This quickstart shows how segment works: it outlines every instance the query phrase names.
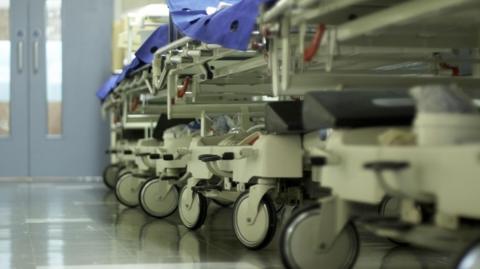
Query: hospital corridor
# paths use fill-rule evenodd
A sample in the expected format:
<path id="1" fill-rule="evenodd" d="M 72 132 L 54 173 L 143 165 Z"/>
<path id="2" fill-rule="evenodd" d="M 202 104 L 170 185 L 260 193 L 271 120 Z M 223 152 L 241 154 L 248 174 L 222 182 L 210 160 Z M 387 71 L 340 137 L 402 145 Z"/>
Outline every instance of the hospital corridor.
<path id="1" fill-rule="evenodd" d="M 411 269 L 480 269 L 480 15 L 480 0 L 45 0 L 0 0 L 0 269 Z"/>

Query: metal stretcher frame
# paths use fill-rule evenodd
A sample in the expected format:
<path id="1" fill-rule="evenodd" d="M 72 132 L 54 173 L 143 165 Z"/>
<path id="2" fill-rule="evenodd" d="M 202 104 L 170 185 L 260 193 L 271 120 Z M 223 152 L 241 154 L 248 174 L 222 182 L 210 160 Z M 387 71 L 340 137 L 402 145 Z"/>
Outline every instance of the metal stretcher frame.
<path id="1" fill-rule="evenodd" d="M 329 187 L 332 194 L 319 200 L 319 206 L 302 209 L 288 221 L 281 238 L 282 259 L 287 268 L 315 268 L 320 264 L 333 268 L 350 268 L 354 266 L 359 247 L 358 235 L 353 224 L 361 224 L 372 232 L 400 243 L 410 243 L 434 249 L 462 251 L 454 268 L 473 268 L 478 266 L 478 214 L 465 211 L 479 209 L 473 206 L 477 197 L 468 191 L 477 185 L 474 170 L 479 168 L 473 156 L 466 157 L 471 151 L 478 152 L 478 131 L 474 140 L 462 146 L 460 142 L 450 144 L 424 145 L 419 141 L 404 145 L 385 145 L 378 141 L 380 136 L 393 129 L 419 138 L 417 123 L 409 128 L 401 125 L 388 127 L 376 126 L 357 129 L 346 126 L 338 126 L 324 144 L 319 142 L 307 141 L 305 150 L 311 158 L 313 176 L 319 185 Z M 260 15 L 259 22 L 269 34 L 271 53 L 272 84 L 276 95 L 303 95 L 311 91 L 335 91 L 347 89 L 369 90 L 407 90 L 420 85 L 455 85 L 478 98 L 480 82 L 479 56 L 480 40 L 479 21 L 480 2 L 472 0 L 450 1 L 386 1 L 364 0 L 325 1 L 313 0 L 280 0 Z M 445 122 L 460 122 L 471 117 L 475 120 L 470 125 L 448 129 L 456 135 L 475 129 L 479 114 L 442 113 L 429 115 L 436 118 L 439 127 Z M 388 202 L 400 198 L 401 212 L 385 215 Z M 380 205 L 369 216 L 357 206 Z M 431 141 L 443 136 L 443 132 L 432 128 Z M 386 178 L 398 188 L 385 187 Z M 450 185 L 446 188 L 440 180 L 443 176 Z M 464 70 L 462 65 L 471 65 L 472 70 Z M 455 173 L 456 169 L 463 170 L 462 175 Z M 458 155 L 449 154 L 450 150 L 456 151 Z M 417 112 L 416 119 L 420 118 L 422 112 Z M 459 190 L 462 185 L 470 189 Z M 357 103 L 351 99 L 352 107 Z M 318 117 L 330 118 L 323 114 Z M 313 110 L 322 113 L 323 109 Z M 457 181 L 449 180 L 455 176 Z"/>
<path id="2" fill-rule="evenodd" d="M 468 63 L 478 67 L 478 54 L 466 59 L 459 56 L 451 57 L 452 48 L 463 49 L 477 46 L 480 39 L 480 35 L 475 27 L 478 19 L 470 20 L 473 11 L 478 10 L 478 2 L 470 0 L 454 1 L 384 1 L 362 0 L 330 1 L 294 1 L 282 0 L 261 15 L 258 21 L 271 33 L 271 52 L 270 63 L 273 79 L 272 84 L 276 95 L 300 95 L 311 90 L 302 81 L 311 83 L 314 76 L 321 89 L 361 88 L 366 84 L 383 88 L 382 81 L 388 81 L 402 88 L 415 85 L 420 79 L 425 83 L 442 84 L 445 78 L 466 88 L 473 88 L 478 82 L 477 77 L 454 77 L 435 74 L 439 70 L 428 70 L 428 65 L 437 64 L 446 71 L 459 72 L 454 69 L 459 62 Z M 314 56 L 307 61 L 303 61 L 309 39 L 314 47 Z M 422 77 L 417 70 L 411 69 L 412 63 L 424 68 Z M 445 54 L 445 59 L 435 58 L 434 54 L 440 55 Z"/>
<path id="3" fill-rule="evenodd" d="M 116 141 L 115 136 L 118 131 L 124 129 L 145 129 L 146 135 L 153 126 L 160 113 L 166 113 L 171 118 L 205 118 L 207 114 L 244 113 L 246 119 L 250 116 L 257 117 L 263 115 L 263 102 L 251 101 L 251 96 L 256 96 L 260 94 L 268 94 L 269 80 L 263 80 L 260 86 L 256 86 L 251 82 L 247 85 L 235 84 L 230 88 L 225 86 L 225 81 L 220 85 L 213 83 L 206 77 L 203 66 L 210 62 L 227 57 L 238 57 L 239 61 L 232 61 L 231 66 L 224 66 L 214 73 L 216 77 L 228 80 L 229 76 L 242 72 L 260 70 L 266 65 L 266 61 L 254 51 L 241 52 L 229 49 L 225 49 L 218 45 L 205 44 L 197 42 L 188 37 L 183 37 L 159 48 L 155 53 L 152 64 L 144 65 L 135 70 L 129 71 L 123 80 L 119 81 L 118 85 L 107 98 L 103 104 L 102 109 L 105 114 L 109 111 L 120 111 L 119 115 L 110 115 L 112 135 L 112 146 Z M 177 93 L 178 75 L 184 75 L 186 70 L 193 78 L 193 96 L 194 102 L 178 104 L 173 101 Z M 176 70 L 164 69 L 160 68 L 162 56 L 167 58 L 167 64 L 176 66 Z M 226 91 L 230 91 L 231 99 L 240 98 L 240 102 L 222 101 L 218 99 L 224 95 Z M 141 102 L 134 111 L 130 111 L 131 101 L 140 97 Z M 176 29 L 171 23 L 169 29 Z M 263 91 L 257 89 L 262 87 Z M 243 60 L 248 58 L 253 60 Z"/>

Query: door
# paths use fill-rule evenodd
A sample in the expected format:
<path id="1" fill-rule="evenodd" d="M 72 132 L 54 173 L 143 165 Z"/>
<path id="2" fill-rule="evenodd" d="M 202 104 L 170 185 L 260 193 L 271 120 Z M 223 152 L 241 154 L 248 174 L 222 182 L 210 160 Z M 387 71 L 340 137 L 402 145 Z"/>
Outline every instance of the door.
<path id="1" fill-rule="evenodd" d="M 29 144 L 28 115 L 28 111 L 25 103 L 28 98 L 28 80 L 27 53 L 26 47 L 28 40 L 28 21 L 22 18 L 27 18 L 28 4 L 27 0 L 17 0 L 13 1 L 5 0 L 0 0 L 0 150 L 1 154 L 0 161 L 0 174 L 6 176 L 27 176 L 29 173 L 28 142 Z"/>
<path id="2" fill-rule="evenodd" d="M 4 141 L 0 142 L 0 151 L 5 152 L 19 147 L 17 160 L 0 161 L 0 168 L 11 165 L 11 168 L 0 171 L 1 176 L 99 176 L 108 158 L 101 153 L 107 146 L 108 133 L 105 124 L 100 117 L 99 103 L 95 96 L 95 92 L 110 72 L 111 28 L 113 8 L 112 0 L 14 0 L 10 0 L 10 13 L 17 12 L 22 15 L 14 15 L 10 22 L 18 34 L 16 38 L 10 35 L 11 51 L 14 46 L 22 53 L 11 53 L 10 99 L 12 113 L 10 117 L 12 132 Z M 22 72 L 12 67 L 18 62 L 24 62 Z M 17 155 L 15 150 L 8 156 Z"/>

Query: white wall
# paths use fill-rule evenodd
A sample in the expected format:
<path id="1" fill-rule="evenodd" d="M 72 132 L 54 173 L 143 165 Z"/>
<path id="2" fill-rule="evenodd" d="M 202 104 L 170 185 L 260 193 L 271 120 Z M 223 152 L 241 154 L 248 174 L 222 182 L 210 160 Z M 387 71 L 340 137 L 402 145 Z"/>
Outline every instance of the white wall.
<path id="1" fill-rule="evenodd" d="M 165 3 L 165 0 L 115 0 L 115 2 L 114 9 L 115 7 L 114 13 L 115 19 L 117 19 L 127 12 L 141 7 L 150 4 Z"/>

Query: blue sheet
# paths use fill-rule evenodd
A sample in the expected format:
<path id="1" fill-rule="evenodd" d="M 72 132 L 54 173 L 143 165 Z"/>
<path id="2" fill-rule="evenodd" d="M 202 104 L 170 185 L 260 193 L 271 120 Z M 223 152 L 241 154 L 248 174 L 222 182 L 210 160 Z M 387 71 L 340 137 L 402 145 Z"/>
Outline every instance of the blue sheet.
<path id="1" fill-rule="evenodd" d="M 164 46 L 168 43 L 168 25 L 162 25 L 153 32 L 142 45 L 135 54 L 136 57 L 133 59 L 131 63 L 124 67 L 121 74 L 110 77 L 107 81 L 97 92 L 97 97 L 103 101 L 111 92 L 116 87 L 132 72 L 137 69 L 147 64 L 150 64 L 153 60 L 154 54 L 157 49 Z"/>
<path id="2" fill-rule="evenodd" d="M 99 99 L 103 101 L 115 87 L 116 86 L 116 82 L 118 78 L 119 75 L 113 75 L 109 77 L 109 78 L 100 88 L 97 92 L 96 94 Z"/>
<path id="3" fill-rule="evenodd" d="M 154 54 L 159 48 L 164 46 L 168 43 L 169 37 L 169 25 L 164 25 L 156 29 L 138 50 L 135 54 L 138 59 L 145 64 L 152 63 Z"/>
<path id="4" fill-rule="evenodd" d="M 192 38 L 198 40 L 211 44 L 217 44 L 227 48 L 242 50 L 247 50 L 252 32 L 254 28 L 258 14 L 260 4 L 272 1 L 266 0 L 205 0 L 201 1 L 193 0 L 168 0 L 168 4 L 172 18 L 174 24 L 183 34 Z M 232 6 L 222 9 L 210 15 L 206 12 L 207 7 L 217 7 L 221 2 L 232 4 Z"/>
<path id="5" fill-rule="evenodd" d="M 125 66 L 120 74 L 117 79 L 115 87 L 116 86 L 118 86 L 130 73 L 144 65 L 144 63 L 140 60 L 138 58 L 134 58 L 131 63 Z"/>
<path id="6" fill-rule="evenodd" d="M 266 2 L 272 2 L 272 0 L 204 0 L 200 1 L 194 0 L 168 0 L 168 4 L 172 18 L 174 24 L 183 34 L 192 38 L 198 40 L 211 44 L 217 44 L 227 48 L 242 50 L 247 50 L 252 32 L 254 29 L 260 5 Z M 146 41 L 137 52 L 134 60 L 124 68 L 122 72 L 116 79 L 113 87 L 106 91 L 103 87 L 96 94 L 103 101 L 113 89 L 133 71 L 143 66 L 152 62 L 155 50 L 168 44 L 168 24 L 158 28 Z M 232 6 L 222 9 L 210 15 L 206 12 L 207 7 L 218 7 L 221 2 L 231 4 Z"/>

